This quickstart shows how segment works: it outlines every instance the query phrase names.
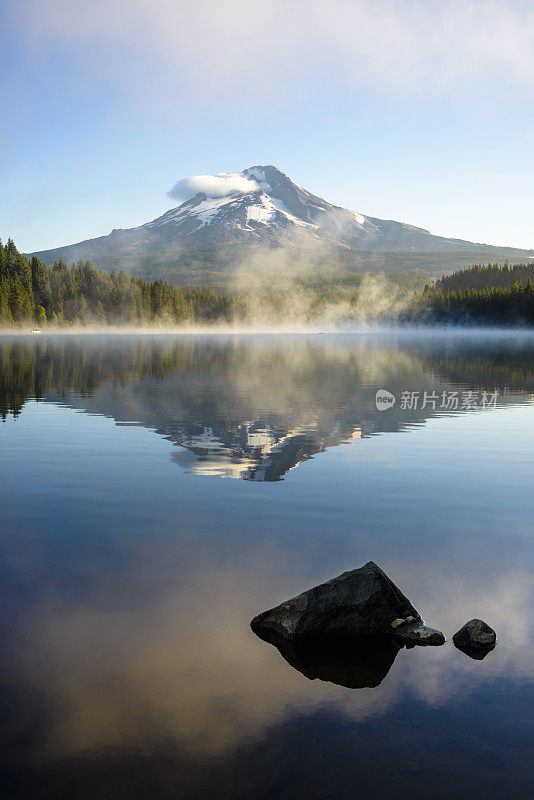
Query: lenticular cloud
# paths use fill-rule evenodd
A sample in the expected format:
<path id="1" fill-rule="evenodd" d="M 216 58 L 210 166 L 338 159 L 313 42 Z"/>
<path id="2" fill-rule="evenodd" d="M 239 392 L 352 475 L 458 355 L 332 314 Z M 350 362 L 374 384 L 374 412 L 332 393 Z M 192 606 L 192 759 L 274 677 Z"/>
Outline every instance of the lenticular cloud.
<path id="1" fill-rule="evenodd" d="M 201 192 L 212 198 L 226 196 L 235 192 L 248 193 L 258 189 L 258 185 L 255 180 L 251 179 L 240 173 L 220 173 L 216 175 L 197 175 L 178 181 L 167 194 L 170 198 L 182 200 L 186 200 L 198 193 Z"/>

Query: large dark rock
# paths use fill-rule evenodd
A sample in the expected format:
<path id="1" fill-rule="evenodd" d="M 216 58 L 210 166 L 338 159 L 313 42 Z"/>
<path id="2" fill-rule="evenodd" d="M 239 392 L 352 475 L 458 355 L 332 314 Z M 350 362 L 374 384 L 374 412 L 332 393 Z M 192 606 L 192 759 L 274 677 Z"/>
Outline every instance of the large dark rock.
<path id="1" fill-rule="evenodd" d="M 456 647 L 465 651 L 486 651 L 486 653 L 494 647 L 497 639 L 495 631 L 489 625 L 483 621 L 475 618 L 466 623 L 462 628 L 453 635 L 453 641 Z"/>
<path id="2" fill-rule="evenodd" d="M 385 573 L 373 562 L 369 562 L 361 568 L 347 572 L 325 583 L 311 589 L 259 615 L 252 620 L 251 627 L 258 636 L 277 645 L 282 641 L 291 641 L 309 637 L 332 635 L 387 635 L 396 637 L 400 641 L 413 644 L 443 644 L 445 639 L 441 633 L 425 626 L 419 613 Z"/>

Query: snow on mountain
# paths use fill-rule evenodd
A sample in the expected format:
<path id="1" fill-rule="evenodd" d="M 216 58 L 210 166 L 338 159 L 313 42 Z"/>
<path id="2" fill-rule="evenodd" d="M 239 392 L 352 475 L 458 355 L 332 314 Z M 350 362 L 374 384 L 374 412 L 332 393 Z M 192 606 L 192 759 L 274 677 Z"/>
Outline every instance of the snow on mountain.
<path id="1" fill-rule="evenodd" d="M 303 189 L 273 166 L 257 166 L 244 170 L 241 176 L 254 182 L 257 186 L 256 190 L 232 191 L 225 196 L 210 196 L 200 191 L 176 208 L 170 210 L 157 219 L 138 228 L 191 244 L 217 239 L 224 241 L 231 239 L 293 244 L 302 244 L 320 241 L 352 248 L 362 248 L 385 237 L 383 227 L 392 224 L 413 234 L 428 235 L 428 231 L 395 223 L 381 222 L 357 212 L 335 206 Z"/>
<path id="2" fill-rule="evenodd" d="M 465 252 L 491 254 L 496 248 L 465 241 L 434 236 L 427 230 L 403 223 L 371 217 L 359 212 L 334 205 L 302 188 L 274 166 L 253 166 L 240 173 L 221 173 L 215 176 L 201 175 L 179 181 L 169 193 L 170 197 L 188 197 L 183 202 L 152 221 L 133 229 L 115 229 L 109 235 L 36 254 L 49 263 L 59 258 L 66 260 L 91 259 L 97 266 L 134 268 L 147 267 L 156 262 L 169 262 L 186 252 L 210 247 L 231 254 L 233 247 L 275 245 L 308 247 L 318 245 L 357 251 L 458 253 Z"/>

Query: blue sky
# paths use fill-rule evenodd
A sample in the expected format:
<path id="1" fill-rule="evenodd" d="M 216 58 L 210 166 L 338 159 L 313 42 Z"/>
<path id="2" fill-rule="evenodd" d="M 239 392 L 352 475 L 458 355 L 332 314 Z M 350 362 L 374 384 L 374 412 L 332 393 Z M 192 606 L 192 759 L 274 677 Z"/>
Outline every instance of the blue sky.
<path id="1" fill-rule="evenodd" d="M 261 162 L 275 164 L 301 185 L 330 201 L 370 215 L 417 224 L 438 234 L 491 243 L 534 248 L 533 202 L 534 146 L 534 5 L 530 2 L 377 0 L 292 0 L 219 0 L 196 5 L 180 0 L 4 0 L 0 5 L 0 25 L 6 45 L 0 54 L 0 98 L 3 110 L 0 131 L 0 237 L 12 236 L 23 251 L 43 249 L 108 233 L 113 227 L 131 227 L 152 219 L 174 204 L 165 194 L 181 178 L 200 173 L 235 172 Z"/>

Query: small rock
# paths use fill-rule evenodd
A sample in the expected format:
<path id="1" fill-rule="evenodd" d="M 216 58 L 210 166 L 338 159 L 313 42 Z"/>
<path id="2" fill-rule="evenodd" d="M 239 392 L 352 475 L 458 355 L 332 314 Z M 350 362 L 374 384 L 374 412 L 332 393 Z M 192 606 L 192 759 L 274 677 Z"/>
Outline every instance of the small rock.
<path id="1" fill-rule="evenodd" d="M 409 624 L 405 624 L 401 629 L 395 631 L 395 635 L 408 644 L 428 645 L 433 646 L 439 646 L 445 643 L 445 636 L 439 630 L 431 628 L 419 622 Z"/>
<path id="2" fill-rule="evenodd" d="M 405 624 L 405 620 L 400 618 L 396 618 L 391 624 L 392 628 L 396 629 L 397 628 L 402 625 Z"/>
<path id="3" fill-rule="evenodd" d="M 453 641 L 457 648 L 479 650 L 487 650 L 494 647 L 497 639 L 495 631 L 489 625 L 483 621 L 475 618 L 466 623 L 459 631 L 454 634 Z"/>
<path id="4" fill-rule="evenodd" d="M 406 623 L 411 623 L 415 622 L 415 618 L 412 616 L 407 616 L 405 620 Z"/>

